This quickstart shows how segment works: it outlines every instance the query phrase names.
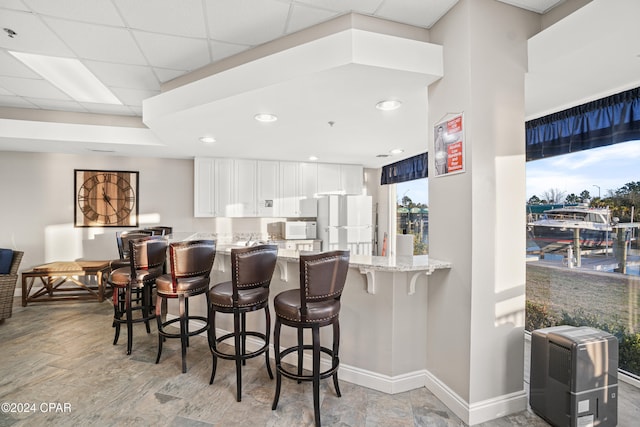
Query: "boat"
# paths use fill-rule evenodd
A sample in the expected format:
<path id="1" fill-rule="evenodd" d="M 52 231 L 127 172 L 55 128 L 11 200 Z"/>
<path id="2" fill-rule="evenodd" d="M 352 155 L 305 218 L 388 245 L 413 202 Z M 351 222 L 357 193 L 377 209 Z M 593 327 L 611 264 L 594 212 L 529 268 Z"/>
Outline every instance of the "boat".
<path id="1" fill-rule="evenodd" d="M 619 219 L 612 217 L 609 208 L 592 208 L 585 206 L 575 205 L 571 206 L 557 207 L 542 211 L 534 220 L 533 214 L 529 213 L 528 230 L 529 237 L 545 252 L 553 251 L 565 248 L 568 244 L 573 244 L 577 235 L 579 239 L 580 247 L 584 249 L 592 249 L 609 248 L 613 245 L 615 234 L 613 230 Z"/>

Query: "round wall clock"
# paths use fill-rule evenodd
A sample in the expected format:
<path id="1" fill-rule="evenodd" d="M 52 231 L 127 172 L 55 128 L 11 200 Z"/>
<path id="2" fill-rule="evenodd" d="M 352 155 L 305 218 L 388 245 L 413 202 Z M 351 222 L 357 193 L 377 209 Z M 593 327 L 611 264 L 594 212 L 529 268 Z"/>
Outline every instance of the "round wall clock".
<path id="1" fill-rule="evenodd" d="M 138 205 L 137 200 L 138 172 L 118 171 L 76 170 L 75 175 L 76 200 L 75 209 L 75 227 L 91 227 L 95 226 L 106 227 L 117 227 L 138 226 Z"/>

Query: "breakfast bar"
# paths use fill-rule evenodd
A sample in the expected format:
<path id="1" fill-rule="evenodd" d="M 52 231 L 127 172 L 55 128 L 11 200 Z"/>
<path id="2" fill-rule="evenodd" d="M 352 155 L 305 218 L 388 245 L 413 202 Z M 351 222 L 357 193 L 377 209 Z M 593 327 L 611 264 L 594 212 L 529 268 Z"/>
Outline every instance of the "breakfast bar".
<path id="1" fill-rule="evenodd" d="M 429 277 L 434 274 L 447 274 L 452 263 L 431 259 L 427 256 L 391 257 L 352 255 L 341 302 L 340 326 L 341 332 L 340 355 L 340 379 L 388 393 L 397 393 L 421 387 L 425 384 L 424 373 L 427 345 L 426 329 L 427 315 L 427 290 Z M 270 300 L 284 290 L 299 288 L 299 252 L 280 248 L 277 265 L 270 287 Z M 219 245 L 211 277 L 211 284 L 230 280 L 230 246 Z M 264 317 L 248 315 L 246 327 L 262 330 L 264 326 Z M 297 339 L 293 331 L 283 330 L 280 346 L 287 347 L 293 345 Z M 230 332 L 233 326 L 230 319 L 221 319 L 216 324 L 219 335 Z M 206 309 L 204 299 L 190 302 L 190 310 L 205 315 Z M 331 331 L 321 331 L 321 340 L 331 343 Z M 170 306 L 169 313 L 177 316 L 177 306 Z M 293 364 L 297 363 L 294 357 L 285 360 Z M 310 366 L 311 361 L 304 359 L 305 368 Z M 253 344 L 248 340 L 247 347 Z"/>

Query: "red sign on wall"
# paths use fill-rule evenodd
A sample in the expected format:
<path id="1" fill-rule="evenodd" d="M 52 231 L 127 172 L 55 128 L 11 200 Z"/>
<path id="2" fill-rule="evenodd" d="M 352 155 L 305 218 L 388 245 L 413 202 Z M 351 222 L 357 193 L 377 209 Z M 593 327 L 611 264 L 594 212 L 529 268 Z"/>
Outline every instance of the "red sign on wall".
<path id="1" fill-rule="evenodd" d="M 435 173 L 430 175 L 440 176 L 464 171 L 464 147 L 463 116 L 460 114 L 451 119 L 436 124 L 434 128 L 434 167 Z"/>

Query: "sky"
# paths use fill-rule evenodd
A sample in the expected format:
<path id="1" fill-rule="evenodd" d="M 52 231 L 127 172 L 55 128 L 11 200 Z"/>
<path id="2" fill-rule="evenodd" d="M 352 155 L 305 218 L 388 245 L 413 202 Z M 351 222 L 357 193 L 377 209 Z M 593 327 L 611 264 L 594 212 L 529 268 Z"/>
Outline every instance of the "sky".
<path id="1" fill-rule="evenodd" d="M 526 200 L 535 195 L 542 199 L 544 193 L 552 189 L 556 189 L 568 195 L 572 193 L 579 195 L 583 190 L 587 190 L 592 197 L 606 197 L 609 190 L 613 191 L 630 182 L 640 181 L 640 141 L 631 141 L 565 155 L 532 161 L 526 163 Z M 399 184 L 397 188 L 397 196 L 400 201 L 405 194 L 415 203 L 428 203 L 428 191 L 426 178 Z"/>
<path id="2" fill-rule="evenodd" d="M 579 195 L 583 190 L 587 190 L 592 197 L 598 196 L 605 197 L 609 190 L 613 191 L 630 182 L 640 181 L 640 141 L 631 141 L 565 155 L 532 161 L 526 163 L 526 200 L 535 195 L 542 199 L 543 193 L 552 189 L 558 189 L 566 195 L 573 193 Z"/>

